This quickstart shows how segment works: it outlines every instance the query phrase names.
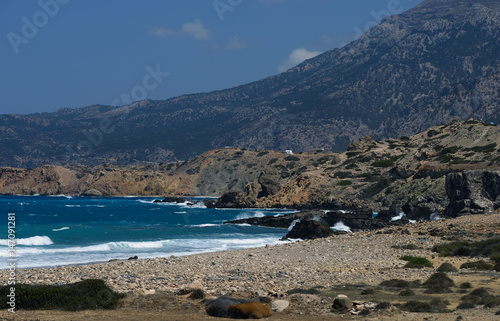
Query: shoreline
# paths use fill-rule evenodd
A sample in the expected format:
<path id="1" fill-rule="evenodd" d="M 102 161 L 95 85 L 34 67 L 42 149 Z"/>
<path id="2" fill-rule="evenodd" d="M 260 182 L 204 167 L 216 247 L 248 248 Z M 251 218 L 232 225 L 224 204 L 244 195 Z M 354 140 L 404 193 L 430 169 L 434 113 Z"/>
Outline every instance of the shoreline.
<path id="1" fill-rule="evenodd" d="M 68 320 L 87 320 L 91 314 L 97 321 L 101 315 L 106 315 L 108 320 L 135 320 L 143 318 L 150 320 L 186 320 L 219 320 L 206 315 L 203 301 L 195 301 L 179 294 L 180 289 L 201 288 L 210 299 L 225 295 L 241 298 L 252 298 L 263 295 L 273 300 L 286 300 L 290 302 L 289 309 L 271 316 L 271 320 L 356 320 L 357 316 L 331 314 L 332 297 L 312 294 L 289 294 L 291 290 L 300 289 L 306 291 L 314 289 L 335 294 L 346 294 L 355 300 L 371 298 L 359 295 L 362 288 L 374 288 L 378 292 L 380 282 L 392 279 L 423 282 L 431 276 L 442 263 L 447 262 L 458 268 L 461 264 L 480 259 L 465 257 L 441 257 L 431 251 L 433 245 L 451 242 L 449 237 L 458 237 L 462 240 L 477 241 L 500 235 L 500 212 L 488 214 L 474 215 L 388 227 L 378 230 L 335 235 L 323 239 L 309 240 L 279 245 L 187 255 L 188 256 L 117 261 L 76 266 L 72 265 L 47 268 L 17 269 L 17 284 L 66 284 L 88 279 L 101 279 L 115 291 L 127 294 L 122 306 L 116 310 L 68 312 L 60 311 L 18 311 L 16 316 L 23 316 L 26 320 L 40 318 L 57 321 Z M 493 309 L 477 308 L 470 310 L 455 310 L 462 294 L 455 293 L 449 294 L 452 313 L 412 313 L 396 310 L 387 314 L 371 316 L 378 320 L 398 321 L 403 317 L 407 320 L 421 320 L 425 317 L 441 321 L 455 321 L 460 314 L 466 320 L 498 320 L 497 307 Z M 457 283 L 470 282 L 473 288 L 486 287 L 495 295 L 500 296 L 499 272 L 462 269 L 448 274 Z M 435 265 L 431 268 L 416 269 L 403 267 L 407 263 L 399 258 L 404 255 L 420 256 L 428 259 Z M 390 303 L 412 300 L 388 293 Z M 393 248 L 410 244 L 418 245 L 419 249 L 414 250 Z M 0 270 L 0 277 L 5 285 L 9 271 Z M 1 311 L 0 317 L 11 317 L 7 312 Z"/>

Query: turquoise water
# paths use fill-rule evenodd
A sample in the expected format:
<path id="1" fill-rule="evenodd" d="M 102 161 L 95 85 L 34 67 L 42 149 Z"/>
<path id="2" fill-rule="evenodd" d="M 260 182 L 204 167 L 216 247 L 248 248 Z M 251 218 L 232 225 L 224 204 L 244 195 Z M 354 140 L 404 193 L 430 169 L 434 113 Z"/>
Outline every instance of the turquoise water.
<path id="1" fill-rule="evenodd" d="M 0 209 L 4 218 L 4 232 L 0 236 L 2 247 L 0 268 L 6 268 L 8 254 L 7 242 L 8 234 L 7 229 L 8 213 L 14 213 L 16 225 L 16 253 L 18 258 L 17 267 L 21 268 L 53 266 L 107 261 L 111 259 L 126 259 L 136 255 L 140 258 L 148 258 L 185 255 L 206 252 L 253 247 L 279 243 L 279 239 L 286 234 L 287 230 L 241 225 L 221 225 L 225 221 L 242 218 L 290 213 L 294 211 L 267 209 L 208 209 L 198 204 L 191 206 L 187 204 L 153 203 L 154 198 L 136 197 L 108 198 L 93 198 L 73 197 L 61 195 L 53 197 L 39 196 L 0 196 Z"/>

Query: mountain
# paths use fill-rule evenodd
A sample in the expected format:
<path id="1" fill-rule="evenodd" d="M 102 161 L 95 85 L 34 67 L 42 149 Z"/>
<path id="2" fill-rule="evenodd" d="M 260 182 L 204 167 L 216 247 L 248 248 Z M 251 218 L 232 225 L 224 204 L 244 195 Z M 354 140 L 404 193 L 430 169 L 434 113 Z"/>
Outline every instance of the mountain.
<path id="1" fill-rule="evenodd" d="M 162 101 L 147 100 L 116 108 L 108 106 L 92 106 L 75 109 L 64 109 L 51 113 L 0 116 L 0 166 L 31 167 L 72 163 L 91 165 L 106 163 L 129 164 L 147 164 L 189 159 L 205 151 L 226 146 L 260 149 L 307 151 L 322 149 L 341 151 L 351 142 L 369 134 L 379 139 L 412 134 L 453 118 L 481 118 L 488 122 L 500 122 L 500 57 L 500 3 L 492 0 L 426 0 L 416 7 L 400 15 L 385 18 L 381 23 L 367 31 L 361 38 L 339 49 L 328 51 L 281 74 L 235 88 L 209 93 L 188 95 Z"/>

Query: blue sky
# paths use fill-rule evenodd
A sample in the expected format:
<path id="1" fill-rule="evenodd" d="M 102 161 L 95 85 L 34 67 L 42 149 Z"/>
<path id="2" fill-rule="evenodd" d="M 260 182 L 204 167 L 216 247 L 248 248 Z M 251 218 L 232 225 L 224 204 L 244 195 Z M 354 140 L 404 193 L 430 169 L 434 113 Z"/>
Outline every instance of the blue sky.
<path id="1" fill-rule="evenodd" d="M 403 12 L 419 4 L 423 0 L 357 0 L 345 1 L 323 0 L 187 0 L 180 1 L 156 0 L 42 0 L 38 1 L 20 0 L 0 0 L 0 60 L 1 98 L 0 113 L 22 114 L 53 111 L 65 107 L 81 107 L 94 104 L 121 105 L 140 99 L 166 99 L 184 94 L 211 91 L 233 87 L 270 76 L 291 67 L 304 59 L 335 48 L 352 41 L 383 16 Z"/>

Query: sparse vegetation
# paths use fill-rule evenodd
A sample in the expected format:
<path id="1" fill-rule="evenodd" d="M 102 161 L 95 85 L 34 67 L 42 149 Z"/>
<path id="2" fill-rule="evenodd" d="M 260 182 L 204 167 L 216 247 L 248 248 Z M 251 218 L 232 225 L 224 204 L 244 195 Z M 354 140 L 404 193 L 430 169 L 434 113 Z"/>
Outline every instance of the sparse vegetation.
<path id="1" fill-rule="evenodd" d="M 451 287 L 455 286 L 455 285 L 454 281 L 445 274 L 446 273 L 440 272 L 438 272 L 431 275 L 428 280 L 425 281 L 422 285 L 427 289 L 424 293 L 447 293 L 451 292 L 450 286 Z"/>
<path id="2" fill-rule="evenodd" d="M 371 166 L 375 167 L 379 167 L 384 168 L 390 167 L 394 165 L 394 163 L 393 161 L 389 159 L 384 159 L 386 160 L 380 160 L 372 163 Z"/>
<path id="3" fill-rule="evenodd" d="M 450 263 L 446 263 L 448 262 L 444 263 L 436 270 L 439 272 L 458 272 L 459 270 L 454 266 Z"/>
<path id="4" fill-rule="evenodd" d="M 340 181 L 336 184 L 339 186 L 348 186 L 352 185 L 352 181 L 348 180 L 344 180 Z"/>
<path id="5" fill-rule="evenodd" d="M 284 160 L 290 162 L 295 162 L 300 161 L 300 158 L 296 156 L 290 155 L 286 157 L 285 156 Z"/>
<path id="6" fill-rule="evenodd" d="M 103 280 L 93 279 L 83 281 L 66 285 L 36 285 L 16 284 L 16 308 L 27 310 L 44 310 L 59 309 L 69 311 L 78 311 L 90 309 L 113 309 L 117 307 L 120 299 L 126 295 L 117 293 L 107 286 Z M 6 297 L 10 290 L 10 286 L 5 286 L 0 288 L 0 295 Z M 7 301 L 3 299 L 1 306 L 7 310 Z"/>
<path id="7" fill-rule="evenodd" d="M 428 259 L 420 257 L 410 256 L 407 255 L 405 256 L 400 257 L 400 259 L 408 262 L 405 266 L 405 267 L 410 268 L 417 268 L 432 267 L 433 265 Z"/>
<path id="8" fill-rule="evenodd" d="M 440 298 L 434 298 L 429 301 L 422 301 L 412 300 L 403 305 L 400 305 L 400 308 L 405 311 L 412 312 L 440 313 L 444 313 L 451 312 L 446 308 L 449 302 Z"/>

